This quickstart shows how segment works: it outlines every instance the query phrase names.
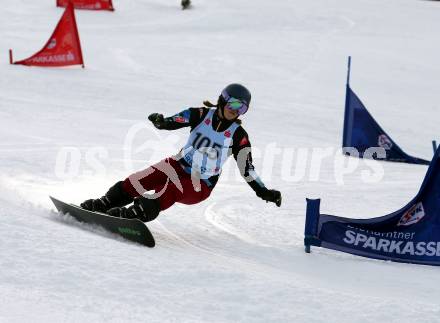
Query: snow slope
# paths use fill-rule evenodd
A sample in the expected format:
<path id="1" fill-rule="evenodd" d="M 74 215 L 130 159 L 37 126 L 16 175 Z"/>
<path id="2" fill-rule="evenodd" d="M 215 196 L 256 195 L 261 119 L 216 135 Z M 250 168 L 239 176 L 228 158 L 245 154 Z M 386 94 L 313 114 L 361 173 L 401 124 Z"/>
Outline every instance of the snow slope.
<path id="1" fill-rule="evenodd" d="M 438 38 L 440 3 L 420 0 L 279 0 L 275 1 L 251 0 L 194 0 L 193 10 L 181 11 L 178 1 L 140 0 L 115 0 L 115 12 L 76 11 L 86 68 L 42 69 L 8 65 L 7 50 L 13 47 L 15 59 L 25 58 L 42 47 L 62 13 L 52 0 L 3 2 L 0 14 L 1 57 L 0 92 L 0 322 L 82 322 L 86 321 L 203 322 L 440 322 L 439 268 L 377 261 L 321 249 L 305 254 L 302 246 L 306 197 L 322 197 L 322 213 L 364 218 L 382 215 L 398 209 L 416 194 L 427 168 L 422 166 L 381 163 L 385 176 L 377 183 L 362 183 L 360 173 L 368 167 L 360 160 L 357 170 L 344 176 L 342 186 L 335 176 L 335 161 L 341 140 L 347 55 L 353 55 L 352 87 L 379 123 L 406 152 L 429 160 L 432 155 L 430 142 L 438 133 L 440 67 Z M 151 250 L 125 241 L 95 227 L 79 224 L 54 212 L 48 194 L 76 203 L 103 194 L 109 186 L 130 173 L 177 151 L 186 138 L 187 130 L 161 133 L 145 127 L 147 114 L 158 111 L 170 116 L 188 106 L 199 106 L 204 99 L 215 100 L 224 85 L 241 81 L 253 91 L 253 103 L 250 112 L 242 119 L 254 145 L 255 163 L 267 186 L 283 192 L 283 204 L 280 209 L 259 200 L 248 186 L 235 176 L 235 164 L 231 160 L 210 199 L 194 207 L 175 205 L 149 225 L 157 240 L 157 247 Z M 302 147 L 310 154 L 313 148 L 333 151 L 316 170 L 310 157 L 305 163 L 304 176 L 289 181 L 281 170 L 285 151 Z M 274 142 L 281 151 L 270 164 Z M 287 169 L 295 174 L 296 157 Z"/>

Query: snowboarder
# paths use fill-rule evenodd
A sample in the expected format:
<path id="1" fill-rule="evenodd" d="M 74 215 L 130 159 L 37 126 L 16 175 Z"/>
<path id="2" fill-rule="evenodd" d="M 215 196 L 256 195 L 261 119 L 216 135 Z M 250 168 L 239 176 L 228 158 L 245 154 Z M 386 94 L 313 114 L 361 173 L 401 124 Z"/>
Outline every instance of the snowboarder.
<path id="1" fill-rule="evenodd" d="M 146 169 L 131 175 L 123 181 L 119 181 L 111 187 L 102 198 L 85 200 L 80 206 L 86 210 L 102 212 L 113 216 L 125 218 L 137 218 L 144 222 L 153 221 L 160 212 L 168 208 L 177 202 L 185 204 L 196 204 L 208 198 L 216 184 L 220 175 L 222 166 L 228 157 L 232 154 L 236 160 L 242 175 L 258 197 L 268 202 L 274 202 L 279 208 L 282 199 L 279 191 L 266 188 L 255 171 L 252 163 L 251 146 L 248 135 L 237 118 L 247 112 L 251 99 L 251 94 L 247 88 L 239 84 L 230 84 L 220 93 L 216 106 L 208 101 L 204 102 L 205 107 L 197 108 L 189 108 L 173 116 L 166 118 L 160 113 L 152 113 L 148 118 L 157 129 L 173 130 L 185 127 L 190 127 L 190 135 L 186 144 L 177 155 L 169 157 Z M 146 196 L 145 192 L 154 190 L 155 194 Z M 124 207 L 133 202 L 130 207 Z"/>

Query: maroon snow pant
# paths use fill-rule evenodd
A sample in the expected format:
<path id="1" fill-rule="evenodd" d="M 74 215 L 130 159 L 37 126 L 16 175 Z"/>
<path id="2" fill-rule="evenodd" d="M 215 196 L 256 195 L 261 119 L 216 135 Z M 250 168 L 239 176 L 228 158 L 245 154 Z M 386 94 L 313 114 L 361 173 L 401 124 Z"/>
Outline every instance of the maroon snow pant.
<path id="1" fill-rule="evenodd" d="M 200 181 L 198 185 L 193 186 L 191 175 L 184 170 L 179 162 L 172 158 L 167 158 L 151 166 L 144 170 L 135 173 L 126 178 L 123 184 L 124 190 L 134 198 L 139 196 L 147 191 L 154 190 L 158 197 L 157 198 L 160 204 L 161 211 L 168 208 L 177 202 L 185 204 L 196 204 L 208 198 L 212 190 L 204 181 Z"/>

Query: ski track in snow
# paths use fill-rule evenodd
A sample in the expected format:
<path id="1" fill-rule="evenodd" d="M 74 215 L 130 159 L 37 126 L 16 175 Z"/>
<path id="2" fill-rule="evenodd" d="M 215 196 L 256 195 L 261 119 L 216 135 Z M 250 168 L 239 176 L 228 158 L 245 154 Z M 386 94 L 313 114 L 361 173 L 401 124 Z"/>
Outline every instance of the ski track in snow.
<path id="1" fill-rule="evenodd" d="M 258 241 L 245 233 L 246 232 L 241 232 L 237 230 L 232 226 L 224 222 L 221 218 L 212 208 L 216 205 L 213 203 L 206 208 L 205 213 L 205 219 L 210 223 L 219 229 L 225 232 L 242 240 L 247 243 L 256 245 L 260 245 Z M 262 244 L 260 246 L 266 246 L 268 245 Z"/>
<path id="2" fill-rule="evenodd" d="M 264 150 L 273 142 L 282 148 L 340 147 L 341 138 L 347 55 L 353 55 L 351 85 L 377 121 L 409 153 L 429 160 L 432 154 L 430 141 L 436 137 L 439 95 L 438 39 L 440 3 L 416 0 L 314 1 L 284 0 L 269 2 L 260 0 L 222 1 L 194 0 L 193 9 L 182 12 L 178 2 L 114 0 L 115 12 L 75 11 L 87 68 L 44 69 L 10 65 L 3 59 L 0 84 L 0 322 L 327 322 L 440 322 L 440 289 L 436 283 L 439 268 L 373 260 L 317 248 L 305 255 L 303 248 L 305 198 L 322 198 L 322 213 L 363 218 L 380 216 L 398 209 L 416 194 L 427 167 L 384 163 L 384 177 L 380 183 L 360 183 L 360 173 L 366 166 L 361 160 L 358 170 L 344 177 L 344 186 L 336 183 L 333 158 L 322 161 L 319 180 L 315 180 L 308 167 L 298 181 L 286 181 L 280 172 L 281 158 L 275 159 L 273 175 L 263 172 Z M 206 98 L 214 102 L 225 83 L 242 82 L 252 90 L 252 110 L 242 118 L 254 148 L 254 163 L 267 187 L 282 190 L 284 200 L 281 209 L 259 200 L 243 180 L 234 180 L 235 161 L 229 161 L 210 199 L 194 206 L 175 205 L 148 225 L 156 239 L 157 247 L 150 249 L 125 240 L 98 227 L 76 222 L 73 218 L 56 213 L 48 195 L 77 204 L 87 198 L 100 196 L 116 181 L 127 177 L 126 163 L 131 159 L 137 168 L 176 152 L 187 137 L 187 131 L 130 133 L 154 111 L 169 116 L 189 106 L 197 106 Z M 13 47 L 16 60 L 36 52 L 48 38 L 62 13 L 51 1 L 4 2 L 0 16 L 1 54 Z M 79 160 L 64 166 L 75 176 L 59 178 L 56 162 L 62 147 L 75 147 Z M 99 166 L 90 162 L 87 153 L 96 148 L 105 149 L 106 157 L 97 156 Z"/>

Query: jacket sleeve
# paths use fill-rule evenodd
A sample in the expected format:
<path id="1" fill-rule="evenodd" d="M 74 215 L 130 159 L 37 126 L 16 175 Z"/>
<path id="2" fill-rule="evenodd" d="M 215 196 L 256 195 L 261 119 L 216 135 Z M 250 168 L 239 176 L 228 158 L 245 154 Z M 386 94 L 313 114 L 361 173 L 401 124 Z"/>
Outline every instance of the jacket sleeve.
<path id="1" fill-rule="evenodd" d="M 164 118 L 164 123 L 162 129 L 169 130 L 174 130 L 186 127 L 191 127 L 192 130 L 196 126 L 202 121 L 205 114 L 207 109 L 203 108 L 188 108 L 170 117 Z"/>
<path id="2" fill-rule="evenodd" d="M 234 134 L 232 152 L 235 159 L 240 170 L 241 175 L 255 192 L 258 197 L 261 197 L 262 195 L 267 189 L 255 170 L 252 160 L 251 144 L 245 130 L 240 126 Z"/>

